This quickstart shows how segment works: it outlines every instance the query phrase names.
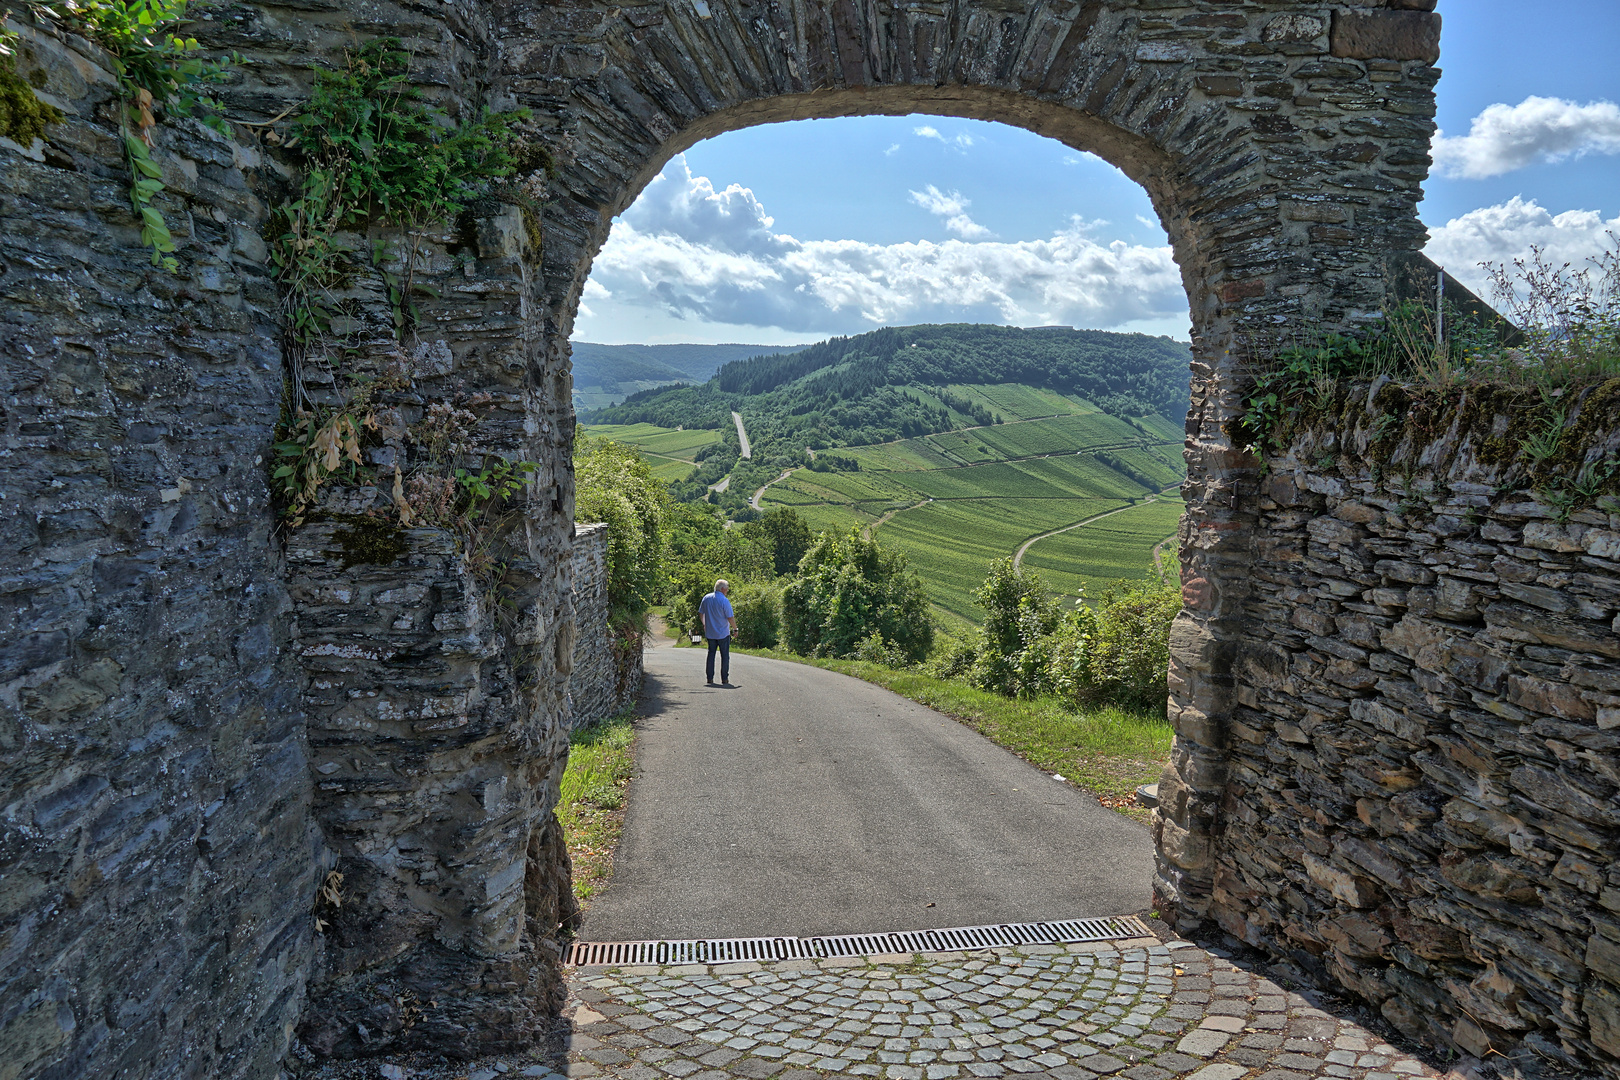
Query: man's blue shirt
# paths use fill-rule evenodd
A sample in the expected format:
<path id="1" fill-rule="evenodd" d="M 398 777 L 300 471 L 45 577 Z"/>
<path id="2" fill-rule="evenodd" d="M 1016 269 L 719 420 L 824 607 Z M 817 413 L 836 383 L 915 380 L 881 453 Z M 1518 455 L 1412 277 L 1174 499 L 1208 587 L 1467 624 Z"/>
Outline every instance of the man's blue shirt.
<path id="1" fill-rule="evenodd" d="M 729 620 L 733 617 L 733 608 L 726 596 L 712 591 L 703 597 L 699 606 L 700 613 L 703 617 L 705 637 L 713 639 L 722 639 L 730 636 Z"/>

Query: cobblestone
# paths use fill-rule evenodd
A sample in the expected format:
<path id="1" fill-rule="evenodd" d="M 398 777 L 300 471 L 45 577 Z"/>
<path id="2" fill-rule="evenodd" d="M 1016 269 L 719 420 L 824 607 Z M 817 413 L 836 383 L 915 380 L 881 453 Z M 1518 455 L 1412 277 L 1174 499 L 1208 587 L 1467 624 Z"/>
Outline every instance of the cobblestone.
<path id="1" fill-rule="evenodd" d="M 971 1080 L 976 1077 L 1049 1076 L 1065 1080 L 1289 1080 L 1331 1075 L 1349 1080 L 1375 1080 L 1392 1072 L 1405 1080 L 1441 1077 L 1441 1073 L 1348 1020 L 1330 1016 L 1265 979 L 1186 942 L 1134 942 L 1118 948 L 1040 946 L 989 952 L 882 958 L 883 962 L 795 962 L 672 968 L 578 969 L 568 977 L 575 1020 L 587 1003 L 589 1023 L 576 1027 L 563 1068 L 571 1078 L 590 1062 L 604 1076 L 763 1080 L 805 1080 L 823 1076 L 860 1076 L 891 1080 Z M 647 1050 L 662 1029 L 647 1026 L 667 1017 L 680 1019 L 675 1050 Z"/>

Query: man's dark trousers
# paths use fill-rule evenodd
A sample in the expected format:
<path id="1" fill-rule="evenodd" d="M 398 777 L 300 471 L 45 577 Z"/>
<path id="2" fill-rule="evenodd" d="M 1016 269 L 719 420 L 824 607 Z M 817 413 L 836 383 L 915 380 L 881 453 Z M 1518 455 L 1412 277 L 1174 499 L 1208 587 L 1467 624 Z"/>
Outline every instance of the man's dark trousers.
<path id="1" fill-rule="evenodd" d="M 708 650 L 706 666 L 706 677 L 708 682 L 714 682 L 715 670 L 715 656 L 717 649 L 721 657 L 721 683 L 729 683 L 729 656 L 730 636 L 722 638 L 707 638 Z"/>

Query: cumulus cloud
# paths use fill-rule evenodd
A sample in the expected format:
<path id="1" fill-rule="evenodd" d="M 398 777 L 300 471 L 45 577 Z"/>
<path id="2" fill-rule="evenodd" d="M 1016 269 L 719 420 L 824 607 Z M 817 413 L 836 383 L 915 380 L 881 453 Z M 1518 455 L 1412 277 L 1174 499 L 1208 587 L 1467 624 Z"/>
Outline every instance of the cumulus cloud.
<path id="1" fill-rule="evenodd" d="M 1534 201 L 1515 196 L 1509 202 L 1473 210 L 1433 230 L 1425 252 L 1458 280 L 1483 297 L 1490 299 L 1490 280 L 1481 263 L 1509 265 L 1516 259 L 1529 259 L 1533 248 L 1539 248 L 1547 261 L 1557 264 L 1568 262 L 1578 269 L 1591 265 L 1587 261 L 1613 245 L 1612 234 L 1620 234 L 1620 216 L 1605 221 L 1599 211 L 1573 210 L 1554 215 Z"/>
<path id="2" fill-rule="evenodd" d="M 1533 96 L 1515 106 L 1492 104 L 1472 120 L 1468 135 L 1452 137 L 1438 134 L 1432 147 L 1437 172 L 1447 176 L 1477 179 L 1500 175 L 1526 167 L 1539 160 L 1556 161 L 1589 153 L 1620 154 L 1620 105 L 1604 100 L 1583 105 L 1563 99 Z"/>
<path id="3" fill-rule="evenodd" d="M 900 143 L 893 143 L 883 152 L 885 156 L 891 156 L 897 152 L 900 148 Z"/>
<path id="4" fill-rule="evenodd" d="M 773 221 L 751 191 L 736 185 L 717 192 L 707 178 L 692 175 L 683 157 L 677 157 L 617 223 L 595 263 L 592 280 L 611 295 L 615 305 L 649 305 L 680 318 L 815 333 L 856 333 L 882 325 L 926 321 L 987 321 L 1019 325 L 1064 324 L 1114 328 L 1134 321 L 1185 317 L 1186 301 L 1169 247 L 1097 243 L 1079 218 L 1049 238 L 1014 242 L 923 241 L 884 245 L 854 240 L 805 241 L 771 231 Z M 966 200 L 932 187 L 913 196 L 942 215 L 965 210 Z"/>
<path id="5" fill-rule="evenodd" d="M 946 194 L 930 183 L 924 192 L 912 190 L 908 192 L 911 201 L 931 213 L 944 218 L 947 229 L 966 239 L 980 239 L 993 235 L 989 229 L 973 221 L 965 211 L 972 202 L 956 190 Z"/>

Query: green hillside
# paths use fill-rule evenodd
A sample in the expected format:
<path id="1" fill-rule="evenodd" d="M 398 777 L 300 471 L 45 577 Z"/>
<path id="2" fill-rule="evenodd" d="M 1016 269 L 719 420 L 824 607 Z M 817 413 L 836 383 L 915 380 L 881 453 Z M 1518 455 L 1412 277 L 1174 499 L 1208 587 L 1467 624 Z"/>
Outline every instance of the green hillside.
<path id="1" fill-rule="evenodd" d="M 654 389 L 631 395 L 623 403 L 594 411 L 591 421 L 724 429 L 732 411 L 742 412 L 756 447 L 777 453 L 870 444 L 1077 411 L 1107 414 L 1136 437 L 1156 433 L 1186 412 L 1188 393 L 1189 346 L 1166 338 L 1052 327 L 1031 329 L 963 324 L 892 328 L 728 363 L 702 385 Z M 978 460 L 1022 449 L 994 446 L 994 436 L 980 436 L 992 446 Z"/>
<path id="2" fill-rule="evenodd" d="M 1145 576 L 1155 547 L 1174 534 L 1182 505 L 1173 489 L 1184 478 L 1179 432 L 1167 424 L 1152 433 L 1090 410 L 1083 402 L 1070 401 L 1071 414 L 827 452 L 859 466 L 855 471 L 819 472 L 804 468 L 765 489 L 760 507 L 790 506 L 818 529 L 874 528 L 881 542 L 904 550 L 922 577 L 942 621 L 953 625 L 977 624 L 982 616 L 972 598 L 993 559 L 1014 555 L 1024 542 L 1094 517 L 1099 521 L 1035 542 L 1024 559 L 1058 592 L 1096 598 L 1116 583 Z"/>

